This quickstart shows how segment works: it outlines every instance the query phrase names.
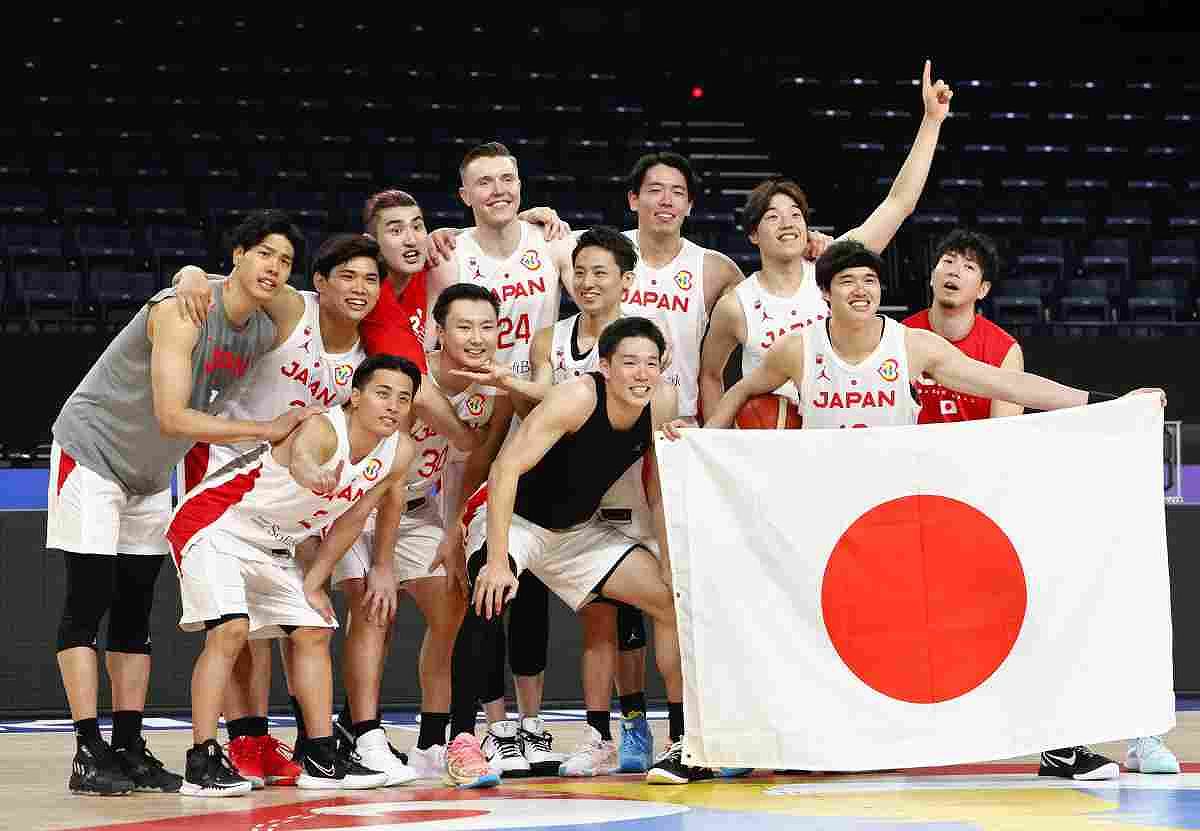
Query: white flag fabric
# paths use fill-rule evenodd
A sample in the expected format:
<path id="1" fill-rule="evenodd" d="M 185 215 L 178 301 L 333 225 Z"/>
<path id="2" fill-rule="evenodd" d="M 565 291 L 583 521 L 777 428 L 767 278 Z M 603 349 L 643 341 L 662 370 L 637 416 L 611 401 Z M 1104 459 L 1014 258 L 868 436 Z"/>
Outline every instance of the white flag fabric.
<path id="1" fill-rule="evenodd" d="M 1144 395 L 1078 408 L 979 422 L 849 430 L 746 431 L 689 429 L 678 441 L 657 440 L 685 679 L 686 761 L 691 764 L 838 771 L 931 766 L 1009 758 L 1054 748 L 1165 733 L 1175 725 L 1170 605 L 1162 473 L 1163 413 L 1156 396 Z"/>

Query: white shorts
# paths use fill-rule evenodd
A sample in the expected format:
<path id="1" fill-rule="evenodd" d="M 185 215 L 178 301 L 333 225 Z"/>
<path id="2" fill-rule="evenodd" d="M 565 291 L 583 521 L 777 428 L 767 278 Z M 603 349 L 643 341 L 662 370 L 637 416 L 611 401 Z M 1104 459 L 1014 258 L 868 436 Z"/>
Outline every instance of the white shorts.
<path id="1" fill-rule="evenodd" d="M 47 547 L 76 553 L 114 556 L 118 553 L 142 555 L 162 555 L 170 553 L 165 533 L 172 512 L 170 489 L 146 496 L 129 495 L 120 486 L 78 463 L 54 440 L 51 449 L 47 520 Z"/>
<path id="2" fill-rule="evenodd" d="M 308 603 L 303 592 L 303 574 L 292 556 L 275 556 L 218 529 L 198 535 L 184 550 L 179 567 L 182 614 L 179 627 L 188 632 L 205 630 L 205 622 L 237 614 L 248 615 L 250 638 L 255 639 L 287 637 L 283 627 L 313 627 L 336 628 L 336 623 L 328 623 Z M 264 553 L 270 561 L 263 560 Z"/>
<path id="3" fill-rule="evenodd" d="M 440 565 L 433 573 L 429 572 L 444 534 L 438 499 L 427 496 L 425 504 L 405 513 L 401 518 L 393 558 L 394 570 L 398 584 L 426 577 L 445 576 L 445 570 Z M 375 518 L 373 514 L 363 533 L 335 566 L 332 575 L 332 582 L 335 587 L 346 580 L 365 577 L 371 564 L 375 541 Z"/>
<path id="4" fill-rule="evenodd" d="M 509 555 L 516 564 L 516 575 L 527 569 L 576 612 L 597 596 L 593 591 L 639 542 L 625 535 L 612 526 L 595 518 L 566 531 L 550 531 L 517 515 L 513 515 L 508 538 Z M 475 514 L 468 529 L 467 550 L 471 556 L 480 549 L 486 540 L 487 509 L 485 505 Z"/>

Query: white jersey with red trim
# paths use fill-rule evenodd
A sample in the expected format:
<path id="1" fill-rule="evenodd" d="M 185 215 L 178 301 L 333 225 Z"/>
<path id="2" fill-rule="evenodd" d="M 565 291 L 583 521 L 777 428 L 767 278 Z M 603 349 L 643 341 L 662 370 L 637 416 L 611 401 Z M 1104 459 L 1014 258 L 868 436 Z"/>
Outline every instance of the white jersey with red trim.
<path id="1" fill-rule="evenodd" d="M 471 229 L 458 236 L 456 250 L 460 281 L 479 284 L 490 290 L 500 302 L 496 363 L 510 365 L 515 376 L 526 379 L 531 376 L 530 352 L 533 335 L 540 329 L 553 323 L 558 317 L 558 287 L 559 275 L 550 248 L 540 227 L 519 220 L 521 228 L 520 242 L 513 254 L 501 261 L 484 253 L 476 238 L 476 229 Z"/>
<path id="2" fill-rule="evenodd" d="M 919 408 L 911 390 L 905 338 L 906 327 L 892 319 L 881 316 L 884 323 L 882 336 L 875 350 L 860 363 L 852 365 L 842 360 L 833 349 L 828 336 L 828 321 L 804 328 L 801 335 L 804 339 L 804 373 L 800 390 L 803 429 L 852 428 L 917 424 Z"/>
<path id="3" fill-rule="evenodd" d="M 448 439 L 418 417 L 409 432 L 416 446 L 416 453 L 408 471 L 407 486 L 409 501 L 428 495 L 441 480 L 451 447 Z M 423 378 L 423 383 L 431 384 L 447 397 L 462 422 L 474 429 L 483 429 L 490 421 L 494 408 L 494 389 L 473 383 L 458 394 L 447 394 L 438 386 L 432 366 L 429 374 Z"/>
<path id="4" fill-rule="evenodd" d="M 771 294 L 762 283 L 760 273 L 756 272 L 735 287 L 735 294 L 744 316 L 747 336 L 742 351 L 742 376 L 748 375 L 765 360 L 766 353 L 775 342 L 792 332 L 825 320 L 829 314 L 829 308 L 815 282 L 815 262 L 804 260 L 803 265 L 803 278 L 797 291 L 787 298 Z M 775 394 L 786 397 L 794 404 L 798 404 L 799 395 L 793 383 L 789 382 L 775 390 Z"/>
<path id="5" fill-rule="evenodd" d="M 277 417 L 293 406 L 340 407 L 350 399 L 353 373 L 366 356 L 360 341 L 350 350 L 341 354 L 326 351 L 320 329 L 319 298 L 316 292 L 300 291 L 304 304 L 304 313 L 285 341 L 255 362 L 239 395 L 231 399 L 217 414 L 231 419 L 268 421 Z M 194 488 L 206 476 L 220 469 L 240 455 L 254 448 L 256 441 L 228 445 L 197 443 L 184 460 L 186 489 Z"/>
<path id="6" fill-rule="evenodd" d="M 248 558 L 270 561 L 272 550 L 291 549 L 303 539 L 318 534 L 330 525 L 370 489 L 384 480 L 391 471 L 398 445 L 398 437 L 393 435 L 379 442 L 373 450 L 356 463 L 351 461 L 347 417 L 344 407 L 338 407 L 313 418 L 326 418 L 334 428 L 337 439 L 337 450 L 321 469 L 333 470 L 342 462 L 344 467 L 336 487 L 325 494 L 317 494 L 297 484 L 287 468 L 275 461 L 269 444 L 261 444 L 211 476 L 188 495 L 174 513 L 166 535 L 177 560 L 184 555 L 188 546 L 208 532 L 220 531 L 249 544 L 260 554 Z"/>
<path id="7" fill-rule="evenodd" d="M 633 243 L 639 255 L 633 283 L 622 295 L 622 309 L 624 315 L 647 317 L 659 326 L 671 348 L 671 363 L 663 378 L 679 388 L 679 416 L 696 417 L 698 410 L 701 343 L 708 324 L 708 313 L 705 302 L 704 279 L 704 261 L 707 250 L 683 238 L 681 250 L 672 261 L 661 268 L 652 268 L 641 258 L 637 229 L 623 232 Z"/>

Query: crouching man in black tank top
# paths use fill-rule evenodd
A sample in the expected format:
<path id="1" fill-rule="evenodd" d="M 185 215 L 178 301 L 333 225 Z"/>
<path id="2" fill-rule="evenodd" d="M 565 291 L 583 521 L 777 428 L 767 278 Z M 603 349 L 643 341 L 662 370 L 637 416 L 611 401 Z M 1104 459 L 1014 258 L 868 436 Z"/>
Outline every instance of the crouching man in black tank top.
<path id="1" fill-rule="evenodd" d="M 655 624 L 657 662 L 668 693 L 671 747 L 647 774 L 648 783 L 681 784 L 713 776 L 710 770 L 684 766 L 681 756 L 683 686 L 660 487 L 654 451 L 654 431 L 676 418 L 677 402 L 674 386 L 659 383 L 665 342 L 657 325 L 645 318 L 627 316 L 608 325 L 598 339 L 599 371 L 553 387 L 520 427 L 490 468 L 487 505 L 470 519 L 468 533 L 468 575 L 473 585 L 473 613 L 465 625 L 480 628 L 495 625 L 506 601 L 516 594 L 519 573 L 528 569 L 576 611 L 601 596 L 643 609 Z M 652 512 L 662 560 L 597 516 L 602 497 L 633 463 L 646 457 L 646 496 Z"/>

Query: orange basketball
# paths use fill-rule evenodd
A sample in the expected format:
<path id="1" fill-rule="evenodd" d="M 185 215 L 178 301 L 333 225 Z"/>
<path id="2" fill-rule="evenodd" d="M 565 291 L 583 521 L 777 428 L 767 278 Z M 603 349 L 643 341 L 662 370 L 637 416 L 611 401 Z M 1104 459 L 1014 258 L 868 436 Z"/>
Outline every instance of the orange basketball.
<path id="1" fill-rule="evenodd" d="M 784 397 L 773 394 L 766 394 L 751 398 L 744 404 L 735 417 L 735 427 L 741 429 L 799 429 L 802 425 L 802 419 L 797 407 Z"/>

